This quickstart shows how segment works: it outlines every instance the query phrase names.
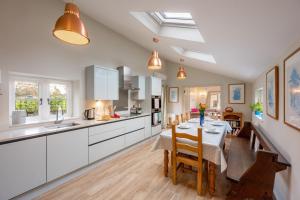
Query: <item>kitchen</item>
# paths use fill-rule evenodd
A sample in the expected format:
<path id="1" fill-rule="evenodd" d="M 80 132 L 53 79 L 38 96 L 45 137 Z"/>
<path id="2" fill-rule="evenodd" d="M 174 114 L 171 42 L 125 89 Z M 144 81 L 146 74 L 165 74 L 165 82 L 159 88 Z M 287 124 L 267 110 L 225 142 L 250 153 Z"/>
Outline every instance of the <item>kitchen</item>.
<path id="1" fill-rule="evenodd" d="M 224 10 L 217 9 L 219 15 L 212 15 L 217 7 L 214 3 L 192 1 L 188 4 L 180 2 L 130 2 L 79 0 L 69 2 L 62 0 L 27 0 L 3 0 L 0 4 L 0 23 L 1 27 L 0 52 L 0 199 L 179 199 L 212 198 L 229 199 L 234 183 L 228 178 L 231 171 L 231 148 L 235 137 L 250 127 L 248 123 L 259 125 L 263 131 L 284 159 L 287 170 L 277 174 L 272 183 L 273 195 L 280 199 L 294 199 L 299 193 L 296 179 L 300 174 L 295 169 L 298 165 L 297 155 L 287 141 L 298 141 L 299 134 L 280 120 L 285 110 L 281 106 L 275 129 L 269 126 L 275 119 L 269 117 L 266 104 L 265 74 L 274 63 L 278 63 L 281 74 L 284 69 L 282 58 L 298 47 L 299 29 L 290 13 L 295 13 L 299 3 L 293 2 L 291 7 L 282 3 L 273 3 L 276 12 L 259 12 L 255 14 L 262 21 L 253 19 L 254 14 L 240 15 L 231 5 L 222 3 Z M 174 150 L 173 131 L 197 136 L 199 128 L 202 132 L 203 164 L 204 170 L 178 162 L 178 184 L 174 170 Z M 266 11 L 269 6 L 246 2 L 238 5 L 240 11 L 246 12 L 250 6 Z M 274 32 L 274 28 L 292 30 L 280 33 Z M 271 34 L 273 39 L 267 40 L 261 36 Z M 283 139 L 279 131 L 288 133 Z M 245 28 L 237 30 L 235 23 Z M 279 25 L 270 22 L 283 20 Z M 247 20 L 254 22 L 244 27 Z M 231 94 L 238 90 L 237 98 Z M 203 170 L 203 182 L 199 174 Z M 269 28 L 259 23 L 270 24 Z M 224 28 L 221 24 L 227 24 L 229 28 Z M 279 95 L 282 103 L 284 95 Z M 286 13 L 277 16 L 273 13 Z M 276 45 L 271 41 L 280 41 Z M 254 34 L 249 39 L 249 32 Z"/>

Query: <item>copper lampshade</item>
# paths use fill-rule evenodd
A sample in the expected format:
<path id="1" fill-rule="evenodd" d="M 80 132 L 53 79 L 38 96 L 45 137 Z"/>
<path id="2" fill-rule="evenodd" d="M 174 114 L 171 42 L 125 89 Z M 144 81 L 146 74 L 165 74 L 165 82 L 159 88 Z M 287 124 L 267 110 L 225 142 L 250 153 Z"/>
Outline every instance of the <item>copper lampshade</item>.
<path id="1" fill-rule="evenodd" d="M 179 70 L 177 74 L 177 79 L 182 80 L 186 78 L 187 76 L 187 75 L 183 66 L 181 66 L 180 65 Z"/>
<path id="2" fill-rule="evenodd" d="M 78 45 L 84 45 L 89 43 L 90 39 L 88 38 L 88 34 L 83 23 L 80 18 L 79 11 L 78 7 L 75 4 L 71 3 L 66 3 L 64 14 L 56 21 L 55 27 L 53 31 L 53 35 L 57 38 L 68 43 Z"/>
<path id="3" fill-rule="evenodd" d="M 160 59 L 158 55 L 158 53 L 155 49 L 152 53 L 152 54 L 148 61 L 148 69 L 153 70 L 160 70 L 162 66 L 162 64 Z"/>

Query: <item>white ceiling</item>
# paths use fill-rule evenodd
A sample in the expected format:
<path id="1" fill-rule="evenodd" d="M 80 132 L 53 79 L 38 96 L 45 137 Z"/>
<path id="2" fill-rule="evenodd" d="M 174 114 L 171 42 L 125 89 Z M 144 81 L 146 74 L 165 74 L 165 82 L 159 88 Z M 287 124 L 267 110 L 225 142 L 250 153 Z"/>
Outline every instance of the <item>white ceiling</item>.
<path id="1" fill-rule="evenodd" d="M 150 0 L 75 0 L 81 11 L 96 20 L 144 47 L 151 50 L 155 47 L 159 52 L 161 57 L 175 62 L 179 62 L 179 56 L 170 46 L 176 46 L 191 50 L 194 50 L 213 55 L 218 64 L 211 64 L 196 60 L 185 58 L 185 64 L 192 67 L 198 68 L 236 78 L 241 80 L 252 81 L 271 65 L 295 42 L 300 38 L 300 0 Z M 156 11 L 187 12 L 191 13 L 205 41 L 204 44 L 195 42 L 166 38 L 161 38 L 159 43 L 156 47 L 152 42 L 153 33 L 145 27 L 129 13 L 131 11 Z"/>

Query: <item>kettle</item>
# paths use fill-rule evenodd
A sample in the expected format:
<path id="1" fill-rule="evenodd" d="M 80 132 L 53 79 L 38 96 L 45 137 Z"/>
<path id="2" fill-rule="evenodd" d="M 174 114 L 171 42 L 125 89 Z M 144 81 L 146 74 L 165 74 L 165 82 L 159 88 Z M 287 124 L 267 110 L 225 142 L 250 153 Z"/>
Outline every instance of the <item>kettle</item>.
<path id="1" fill-rule="evenodd" d="M 95 108 L 91 108 L 93 109 L 89 109 L 85 110 L 84 115 L 85 119 L 87 120 L 91 120 L 95 119 Z"/>

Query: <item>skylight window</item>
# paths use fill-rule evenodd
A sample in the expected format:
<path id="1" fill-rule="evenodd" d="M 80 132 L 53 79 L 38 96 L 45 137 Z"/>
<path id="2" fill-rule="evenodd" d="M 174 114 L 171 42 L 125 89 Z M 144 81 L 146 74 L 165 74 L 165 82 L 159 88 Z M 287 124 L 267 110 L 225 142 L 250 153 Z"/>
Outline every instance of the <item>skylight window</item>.
<path id="1" fill-rule="evenodd" d="M 208 54 L 207 54 L 195 51 L 187 50 L 184 49 L 180 47 L 177 47 L 173 46 L 172 48 L 180 55 L 190 58 L 211 63 L 216 64 L 216 62 L 213 56 L 214 55 Z"/>
<path id="2" fill-rule="evenodd" d="M 183 27 L 196 28 L 196 24 L 192 17 L 191 13 L 186 13 L 168 12 L 150 12 L 149 14 L 155 21 L 161 25 L 172 26 Z"/>
<path id="3" fill-rule="evenodd" d="M 176 39 L 205 43 L 204 39 L 201 34 L 198 28 L 193 20 L 191 13 L 185 12 L 137 12 L 133 11 L 129 13 L 140 22 L 153 33 L 158 35 L 161 37 L 166 37 Z"/>
<path id="4" fill-rule="evenodd" d="M 162 15 L 167 19 L 175 19 L 188 20 L 192 20 L 192 15 L 189 13 L 179 13 L 175 12 L 177 13 L 173 12 L 161 12 Z"/>

